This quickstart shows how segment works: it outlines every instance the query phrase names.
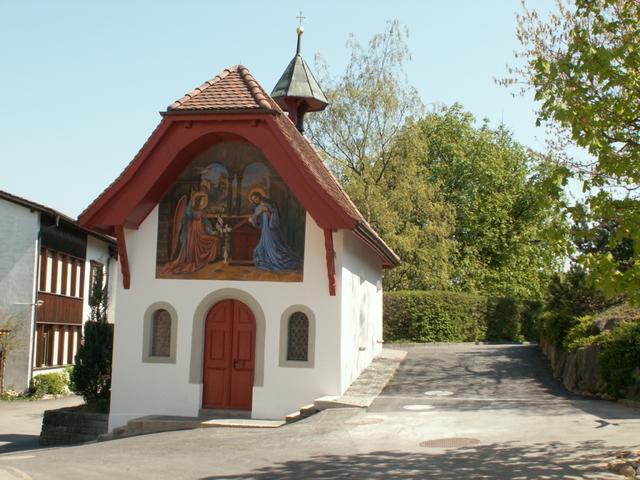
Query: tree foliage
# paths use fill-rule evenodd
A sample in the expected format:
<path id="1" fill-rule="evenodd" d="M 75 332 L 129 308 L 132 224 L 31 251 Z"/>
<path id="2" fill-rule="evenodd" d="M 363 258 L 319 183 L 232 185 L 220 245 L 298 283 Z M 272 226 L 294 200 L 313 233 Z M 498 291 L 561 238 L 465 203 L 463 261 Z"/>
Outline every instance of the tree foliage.
<path id="1" fill-rule="evenodd" d="M 487 122 L 477 127 L 475 119 L 458 105 L 427 114 L 416 91 L 407 84 L 402 67 L 409 58 L 405 33 L 396 21 L 391 22 L 364 47 L 352 37 L 347 44 L 352 54 L 344 74 L 335 78 L 325 73 L 321 78 L 331 105 L 326 111 L 311 116 L 307 130 L 327 161 L 367 220 L 402 258 L 402 265 L 384 275 L 386 289 L 459 290 L 496 296 L 541 297 L 552 274 L 561 267 L 560 257 L 565 253 L 568 228 L 561 211 L 561 178 L 557 167 L 545 158 L 520 146 L 505 128 L 491 129 Z"/>
<path id="2" fill-rule="evenodd" d="M 84 332 L 83 341 L 75 358 L 75 365 L 71 374 L 71 382 L 75 387 L 76 393 L 81 394 L 87 403 L 102 408 L 110 400 L 111 368 L 113 345 L 113 325 L 108 323 L 106 314 L 108 305 L 107 288 L 104 281 L 104 272 L 99 268 L 92 280 L 90 306 L 90 317 L 84 326 Z"/>
<path id="3" fill-rule="evenodd" d="M 365 48 L 352 36 L 346 45 L 351 51 L 350 60 L 343 75 L 336 78 L 329 75 L 326 68 L 322 68 L 321 81 L 330 104 L 326 111 L 309 116 L 307 130 L 315 144 L 320 148 L 326 160 L 366 219 L 403 259 L 402 265 L 385 275 L 385 287 L 392 289 L 424 289 L 447 288 L 449 283 L 452 217 L 450 208 L 439 199 L 436 187 L 424 181 L 425 175 L 414 149 L 406 156 L 406 142 L 398 142 L 398 134 L 409 118 L 422 112 L 423 106 L 417 92 L 403 80 L 403 64 L 410 57 L 406 44 L 406 32 L 396 21 L 388 23 L 384 32 L 373 36 Z"/>
<path id="4" fill-rule="evenodd" d="M 538 122 L 547 122 L 566 134 L 578 145 L 588 150 L 592 157 L 584 160 L 569 159 L 568 164 L 582 178 L 588 197 L 586 208 L 575 211 L 579 221 L 585 220 L 589 224 L 617 224 L 609 239 L 609 248 L 583 254 L 581 260 L 598 287 L 611 293 L 626 293 L 632 300 L 640 301 L 640 273 L 635 246 L 640 234 L 640 207 L 637 194 L 640 184 L 640 3 L 635 0 L 576 0 L 569 4 L 559 0 L 557 11 L 544 18 L 534 11 L 526 10 L 519 18 L 519 39 L 525 49 L 518 55 L 526 60 L 524 67 L 511 69 L 514 76 L 510 81 L 522 81 L 533 88 L 540 105 Z M 624 268 L 612 252 L 622 241 L 630 245 L 632 254 Z M 594 229 L 593 236 L 600 235 L 599 229 Z"/>
<path id="5" fill-rule="evenodd" d="M 442 197 L 455 211 L 454 248 L 451 259 L 453 282 L 457 289 L 494 296 L 513 296 L 521 298 L 539 298 L 543 296 L 552 275 L 562 268 L 562 258 L 566 253 L 568 228 L 563 212 L 561 175 L 555 165 L 546 158 L 519 145 L 507 129 L 501 126 L 494 129 L 486 121 L 477 127 L 474 117 L 459 105 L 429 113 L 405 129 L 410 135 L 421 139 L 421 163 L 429 183 L 439 185 Z"/>

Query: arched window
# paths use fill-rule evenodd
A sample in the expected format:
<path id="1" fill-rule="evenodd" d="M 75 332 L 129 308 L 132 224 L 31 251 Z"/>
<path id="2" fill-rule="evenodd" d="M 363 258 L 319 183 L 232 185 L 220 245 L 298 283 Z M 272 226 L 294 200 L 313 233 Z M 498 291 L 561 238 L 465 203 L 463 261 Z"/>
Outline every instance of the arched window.
<path id="1" fill-rule="evenodd" d="M 153 313 L 151 321 L 151 343 L 150 354 L 154 357 L 169 357 L 171 348 L 171 315 L 166 309 L 158 309 Z"/>
<path id="2" fill-rule="evenodd" d="M 309 308 L 303 305 L 292 305 L 284 311 L 281 318 L 280 333 L 280 342 L 279 367 L 290 367 L 313 368 L 315 360 L 315 335 L 316 321 L 315 316 Z"/>
<path id="3" fill-rule="evenodd" d="M 308 361 L 309 326 L 309 320 L 306 314 L 298 311 L 293 313 L 289 318 L 288 326 L 287 345 L 287 361 Z"/>
<path id="4" fill-rule="evenodd" d="M 174 308 L 166 302 L 158 302 L 149 306 L 144 314 L 143 332 L 142 361 L 146 363 L 176 363 L 177 325 L 177 314 Z"/>

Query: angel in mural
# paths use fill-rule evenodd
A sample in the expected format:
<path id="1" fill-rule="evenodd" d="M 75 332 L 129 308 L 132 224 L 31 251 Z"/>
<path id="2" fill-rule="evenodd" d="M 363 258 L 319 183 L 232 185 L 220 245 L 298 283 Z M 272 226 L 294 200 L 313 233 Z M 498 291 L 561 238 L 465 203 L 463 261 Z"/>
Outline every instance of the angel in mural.
<path id="1" fill-rule="evenodd" d="M 210 221 L 205 215 L 205 210 L 208 204 L 207 183 L 204 179 L 200 185 L 199 191 L 193 192 L 189 195 L 183 195 L 178 202 L 174 214 L 171 243 L 171 261 L 164 265 L 162 269 L 162 274 L 176 274 L 193 272 L 216 260 L 219 254 L 221 245 L 221 237 L 214 229 Z"/>
<path id="2" fill-rule="evenodd" d="M 278 229 L 280 221 L 277 209 L 270 203 L 265 191 L 259 188 L 253 188 L 249 194 L 249 198 L 254 207 L 254 212 L 248 221 L 252 225 L 261 230 L 260 240 L 253 253 L 253 260 L 256 267 L 263 270 L 302 270 L 302 262 L 298 255 L 282 240 Z"/>

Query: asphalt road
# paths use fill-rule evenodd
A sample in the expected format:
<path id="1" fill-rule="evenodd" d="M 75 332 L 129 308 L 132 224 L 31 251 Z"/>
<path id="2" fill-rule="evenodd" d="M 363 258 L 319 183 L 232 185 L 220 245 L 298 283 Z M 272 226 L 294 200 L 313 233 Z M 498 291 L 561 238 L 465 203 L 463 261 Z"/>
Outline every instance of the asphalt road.
<path id="1" fill-rule="evenodd" d="M 214 428 L 149 435 L 74 447 L 33 450 L 0 455 L 0 478 L 45 479 L 141 478 L 280 479 L 329 479 L 342 478 L 367 479 L 412 478 L 463 479 L 620 478 L 606 473 L 602 467 L 618 449 L 640 448 L 640 412 L 611 402 L 584 399 L 570 395 L 552 379 L 535 346 L 479 346 L 466 344 L 447 346 L 411 346 L 407 357 L 394 378 L 367 412 L 357 409 L 328 410 L 295 424 L 275 429 L 236 429 Z"/>
<path id="2" fill-rule="evenodd" d="M 498 409 L 507 408 L 513 404 L 550 406 L 581 398 L 566 390 L 559 381 L 555 380 L 538 347 L 533 345 L 505 345 L 439 344 L 428 346 L 404 346 L 409 352 L 400 369 L 371 407 L 369 411 L 402 411 L 409 401 L 419 405 L 430 405 L 438 409 L 448 411 Z"/>
<path id="3" fill-rule="evenodd" d="M 27 401 L 0 401 L 0 454 L 15 451 L 21 451 L 39 448 L 39 437 L 44 410 L 55 409 L 79 405 L 84 402 L 82 398 L 75 395 L 54 399 Z"/>

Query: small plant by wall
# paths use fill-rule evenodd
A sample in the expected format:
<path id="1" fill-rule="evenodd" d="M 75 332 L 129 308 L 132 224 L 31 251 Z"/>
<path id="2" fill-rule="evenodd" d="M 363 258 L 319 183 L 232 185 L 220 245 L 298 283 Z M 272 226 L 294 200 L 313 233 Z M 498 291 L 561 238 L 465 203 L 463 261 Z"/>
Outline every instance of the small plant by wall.
<path id="1" fill-rule="evenodd" d="M 60 372 L 53 372 L 34 376 L 31 381 L 29 392 L 32 398 L 41 398 L 46 395 L 61 395 L 68 394 L 69 377 L 66 371 Z"/>

